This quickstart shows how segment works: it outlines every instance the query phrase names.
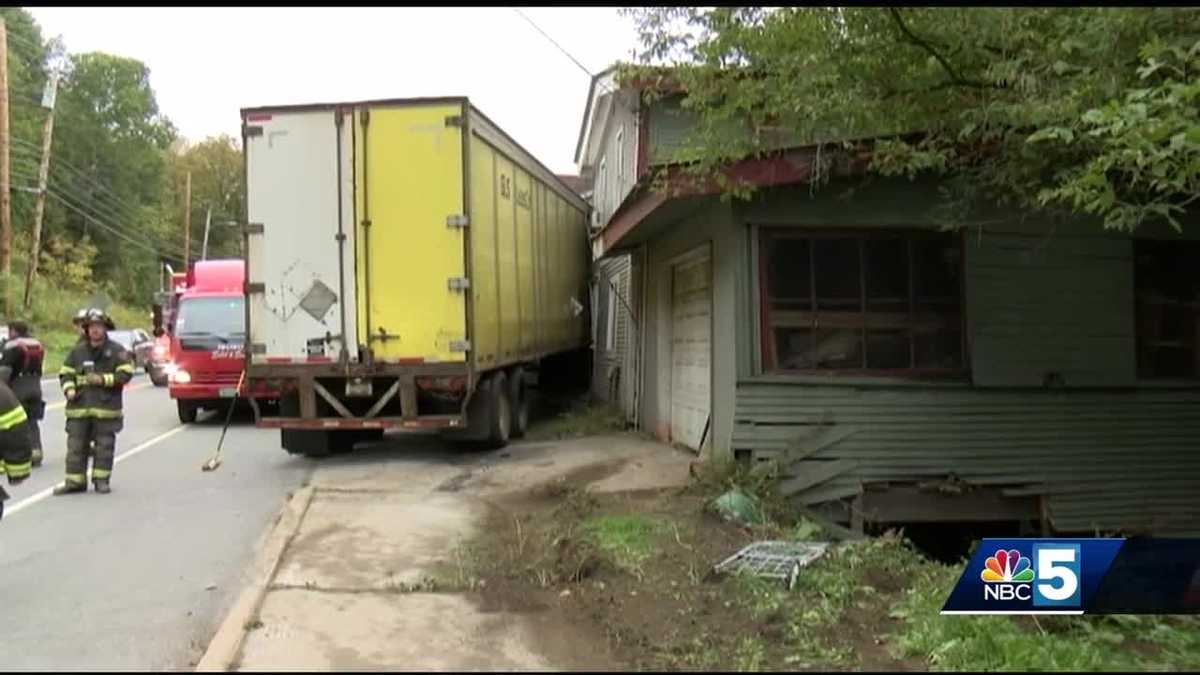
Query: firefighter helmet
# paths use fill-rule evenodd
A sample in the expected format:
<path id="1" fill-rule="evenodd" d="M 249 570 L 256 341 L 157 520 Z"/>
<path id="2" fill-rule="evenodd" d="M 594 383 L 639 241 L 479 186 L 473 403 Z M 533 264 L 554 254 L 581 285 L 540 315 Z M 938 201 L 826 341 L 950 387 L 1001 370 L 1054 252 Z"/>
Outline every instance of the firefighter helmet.
<path id="1" fill-rule="evenodd" d="M 106 313 L 99 309 L 92 308 L 87 310 L 83 318 L 82 323 L 86 326 L 95 323 L 101 323 L 107 330 L 111 330 L 115 329 L 115 325 L 111 318 Z"/>

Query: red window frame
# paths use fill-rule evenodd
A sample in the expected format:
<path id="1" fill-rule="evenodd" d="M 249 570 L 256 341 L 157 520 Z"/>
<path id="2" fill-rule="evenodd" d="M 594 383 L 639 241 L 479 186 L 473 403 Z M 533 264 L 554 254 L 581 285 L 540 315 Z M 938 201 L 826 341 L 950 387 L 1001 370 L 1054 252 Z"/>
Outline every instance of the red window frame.
<path id="1" fill-rule="evenodd" d="M 764 374 L 813 375 L 840 377 L 867 376 L 902 377 L 912 379 L 961 379 L 969 376 L 969 343 L 965 293 L 965 247 L 962 233 L 949 234 L 933 230 L 906 229 L 819 230 L 774 226 L 759 227 L 757 239 L 761 370 Z M 950 237 L 958 253 L 959 264 L 956 312 L 946 312 L 945 316 L 957 315 L 960 339 L 958 368 L 912 367 L 916 362 L 916 299 L 914 287 L 913 250 L 911 243 L 906 247 L 908 258 L 908 319 L 884 328 L 904 327 L 907 332 L 910 354 L 908 368 L 869 368 L 866 363 L 868 353 L 866 340 L 868 325 L 880 327 L 881 323 L 868 320 L 870 314 L 881 315 L 868 310 L 867 287 L 866 242 L 875 239 L 904 239 L 909 241 L 939 237 Z M 859 328 L 859 350 L 863 365 L 859 368 L 784 368 L 777 364 L 774 328 L 779 327 L 773 320 L 770 267 L 770 244 L 781 239 L 809 240 L 809 279 L 810 310 L 789 312 L 795 318 L 815 320 L 814 326 Z M 841 312 L 823 311 L 817 307 L 816 252 L 812 242 L 832 239 L 853 240 L 858 242 L 859 260 L 859 304 L 857 310 Z"/>

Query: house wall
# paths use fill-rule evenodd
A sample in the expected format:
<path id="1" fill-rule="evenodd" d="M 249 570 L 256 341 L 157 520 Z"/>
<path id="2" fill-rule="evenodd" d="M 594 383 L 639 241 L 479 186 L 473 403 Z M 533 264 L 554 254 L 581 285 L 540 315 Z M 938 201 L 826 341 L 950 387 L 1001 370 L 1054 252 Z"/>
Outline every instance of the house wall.
<path id="1" fill-rule="evenodd" d="M 1135 372 L 1132 246 L 1131 238 L 1085 222 L 1054 226 L 997 212 L 983 216 L 965 230 L 965 303 L 971 371 L 970 382 L 924 384 L 886 379 L 760 375 L 739 367 L 731 450 L 745 450 L 763 461 L 786 451 L 802 459 L 795 474 L 812 478 L 797 498 L 810 505 L 861 494 L 864 483 L 912 482 L 955 475 L 973 484 L 1002 486 L 1009 496 L 1041 495 L 1055 528 L 1070 532 L 1125 528 L 1194 533 L 1200 529 L 1200 391 L 1137 381 Z M 934 227 L 935 185 L 902 181 L 878 181 L 844 201 L 835 185 L 811 195 L 807 187 L 768 191 L 735 209 L 734 220 L 743 231 L 756 224 L 810 227 Z M 740 360 L 757 358 L 757 329 L 749 340 L 737 340 Z M 1064 388 L 1043 388 L 1046 373 L 1062 374 Z M 756 292 L 737 297 L 756 318 Z M 1178 235 L 1150 228 L 1138 236 L 1183 239 Z M 741 271 L 748 287 L 754 283 L 751 265 Z"/>
<path id="2" fill-rule="evenodd" d="M 594 192 L 592 201 L 595 211 L 595 226 L 606 224 L 636 184 L 638 141 L 639 134 L 636 96 L 631 92 L 623 91 L 616 94 L 611 110 L 602 123 L 603 127 L 598 136 L 594 147 L 589 149 L 590 154 L 585 159 L 585 164 L 594 175 Z M 603 158 L 604 170 L 599 169 Z"/>
<path id="3" fill-rule="evenodd" d="M 739 230 L 733 226 L 731 205 L 714 200 L 698 200 L 694 212 L 667 226 L 662 235 L 647 245 L 645 328 L 645 377 L 640 402 L 642 426 L 664 441 L 670 440 L 671 402 L 671 260 L 704 244 L 710 245 L 713 281 L 711 374 L 712 378 L 711 422 L 704 450 L 716 456 L 729 455 L 733 422 L 734 388 L 738 358 L 736 323 L 727 319 L 738 311 L 737 289 L 741 288 L 738 278 L 744 268 L 744 245 L 739 236 Z"/>
<path id="4" fill-rule="evenodd" d="M 626 306 L 630 301 L 631 285 L 631 256 L 627 254 L 599 261 L 597 268 L 596 304 L 594 318 L 594 349 L 592 391 L 595 398 L 624 407 L 630 389 L 625 381 L 632 376 L 631 369 L 626 367 L 631 350 L 632 318 Z M 610 329 L 613 340 L 609 343 Z"/>
<path id="5" fill-rule="evenodd" d="M 834 191 L 810 195 L 804 187 L 734 206 L 698 200 L 694 211 L 668 225 L 648 246 L 646 379 L 641 408 L 645 426 L 665 439 L 670 427 L 670 259 L 711 241 L 713 262 L 712 453 L 726 457 L 741 450 L 766 460 L 789 449 L 807 455 L 796 472 L 814 479 L 797 497 L 809 505 L 859 495 L 864 483 L 913 482 L 955 475 L 971 484 L 1001 487 L 1007 496 L 1042 496 L 1053 526 L 1065 533 L 1124 528 L 1179 533 L 1200 531 L 1200 391 L 1138 382 L 1134 373 L 1131 240 L 1086 224 L 1061 225 L 1049 235 L 1044 223 L 988 222 L 966 232 L 966 306 L 972 381 L 934 384 L 877 378 L 801 377 L 757 374 L 757 280 L 752 225 L 787 224 L 804 227 L 937 226 L 928 211 L 932 192 L 918 184 L 892 183 L 859 192 L 853 201 L 837 201 Z M 1042 388 L 1045 372 L 1061 373 L 1064 388 Z M 1153 238 L 1171 238 L 1168 232 L 1146 231 Z"/>

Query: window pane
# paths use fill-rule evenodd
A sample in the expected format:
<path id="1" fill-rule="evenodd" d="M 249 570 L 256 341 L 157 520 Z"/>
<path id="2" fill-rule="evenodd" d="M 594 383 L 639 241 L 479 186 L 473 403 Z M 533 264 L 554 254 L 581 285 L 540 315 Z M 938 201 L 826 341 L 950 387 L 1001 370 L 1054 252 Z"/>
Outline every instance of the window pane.
<path id="1" fill-rule="evenodd" d="M 811 279 L 809 241 L 804 239 L 788 238 L 776 238 L 768 240 L 768 277 L 772 306 L 781 309 L 811 309 Z"/>
<path id="2" fill-rule="evenodd" d="M 904 369 L 910 367 L 910 349 L 909 338 L 906 331 L 890 331 L 868 330 L 867 339 L 867 367 L 873 369 Z"/>
<path id="3" fill-rule="evenodd" d="M 1141 377 L 1194 377 L 1200 374 L 1200 346 L 1198 340 L 1200 313 L 1200 245 L 1192 243 L 1138 241 L 1135 245 L 1135 271 L 1138 372 Z"/>
<path id="4" fill-rule="evenodd" d="M 812 331 L 807 328 L 780 328 L 773 331 L 777 358 L 777 367 L 781 369 L 802 369 L 814 367 L 806 360 L 811 351 L 812 339 Z"/>
<path id="5" fill-rule="evenodd" d="M 956 327 L 936 332 L 917 332 L 914 337 L 914 343 L 916 360 L 915 367 L 919 369 L 956 369 L 962 367 L 962 337 L 961 330 Z"/>
<path id="6" fill-rule="evenodd" d="M 935 306 L 958 305 L 960 301 L 961 253 L 957 244 L 958 240 L 957 235 L 939 234 L 935 236 L 919 236 L 912 239 L 915 276 L 916 301 L 918 305 Z"/>
<path id="7" fill-rule="evenodd" d="M 816 284 L 818 309 L 861 310 L 860 239 L 817 239 L 813 241 L 816 267 Z"/>
<path id="8" fill-rule="evenodd" d="M 814 348 L 805 356 L 809 364 L 808 368 L 836 369 L 860 369 L 864 367 L 862 356 L 862 335 L 860 329 L 838 328 L 825 328 L 816 331 Z"/>
<path id="9" fill-rule="evenodd" d="M 866 242 L 867 267 L 866 274 L 868 311 L 907 312 L 909 308 L 909 280 L 908 245 L 906 239 L 896 238 L 894 239 L 871 239 Z"/>

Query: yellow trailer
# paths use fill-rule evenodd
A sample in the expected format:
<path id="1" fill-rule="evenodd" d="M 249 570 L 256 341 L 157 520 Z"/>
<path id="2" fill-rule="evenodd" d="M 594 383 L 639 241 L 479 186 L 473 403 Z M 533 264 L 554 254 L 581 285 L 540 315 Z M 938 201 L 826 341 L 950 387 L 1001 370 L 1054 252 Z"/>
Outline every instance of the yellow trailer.
<path id="1" fill-rule="evenodd" d="M 246 172 L 246 362 L 249 381 L 284 391 L 277 415 L 257 411 L 259 425 L 283 429 L 283 444 L 289 451 L 316 454 L 332 451 L 343 431 L 380 433 L 385 427 L 437 428 L 500 445 L 523 433 L 528 422 L 528 382 L 586 375 L 588 348 L 588 205 L 464 98 L 436 98 L 242 109 Z M 347 443 L 363 434 L 342 434 Z"/>

